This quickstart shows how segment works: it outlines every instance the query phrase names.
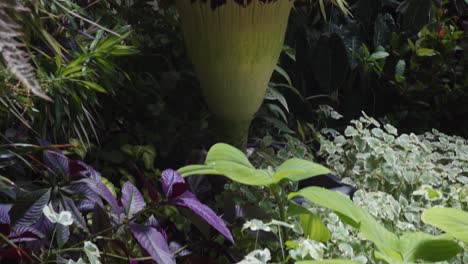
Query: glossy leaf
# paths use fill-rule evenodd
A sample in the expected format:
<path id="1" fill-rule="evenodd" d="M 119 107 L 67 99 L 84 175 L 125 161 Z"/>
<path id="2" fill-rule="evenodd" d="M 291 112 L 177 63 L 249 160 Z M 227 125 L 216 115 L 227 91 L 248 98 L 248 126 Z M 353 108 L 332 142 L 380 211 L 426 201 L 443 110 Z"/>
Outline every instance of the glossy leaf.
<path id="1" fill-rule="evenodd" d="M 298 181 L 330 172 L 329 170 L 322 166 L 313 162 L 299 159 L 292 159 L 287 161 L 281 165 L 273 176 L 269 170 L 255 169 L 249 161 L 244 153 L 236 148 L 224 143 L 220 143 L 213 146 L 209 151 L 204 165 L 193 165 L 181 168 L 179 172 L 185 177 L 196 174 L 201 174 L 224 175 L 232 180 L 246 185 L 257 186 L 266 186 L 278 183 L 284 179 L 294 181 Z"/>
<path id="2" fill-rule="evenodd" d="M 50 150 L 45 150 L 44 153 L 44 160 L 46 164 L 55 174 L 68 177 L 68 176 L 70 172 L 69 167 L 69 163 L 68 158 L 64 155 L 63 155 L 61 151 L 57 149 L 54 149 Z"/>
<path id="3" fill-rule="evenodd" d="M 294 262 L 297 264 L 357 264 L 360 262 L 357 262 L 349 260 L 339 259 L 329 259 L 325 260 L 312 260 L 300 261 Z"/>
<path id="4" fill-rule="evenodd" d="M 468 244 L 468 212 L 457 209 L 451 208 L 432 208 L 423 212 L 422 217 L 421 216 L 423 222 L 434 226 L 442 230 L 460 240 Z"/>
<path id="5" fill-rule="evenodd" d="M 36 222 L 41 215 L 42 215 L 42 211 L 45 206 L 49 203 L 50 195 L 50 190 L 47 190 L 44 194 L 37 199 L 25 212 L 19 220 L 15 223 L 15 227 L 22 226 L 28 226 Z"/>
<path id="6" fill-rule="evenodd" d="M 419 232 L 402 235 L 400 239 L 400 244 L 401 254 L 404 261 L 408 262 L 412 261 L 422 260 L 430 262 L 437 262 L 441 261 L 448 260 L 454 257 L 463 250 L 455 240 L 442 237 L 437 237 L 427 234 Z"/>
<path id="7" fill-rule="evenodd" d="M 168 245 L 161 233 L 154 228 L 136 224 L 131 224 L 130 227 L 131 232 L 139 243 L 150 255 L 157 263 L 171 264 L 175 264 L 175 258 L 169 249 Z"/>
<path id="8" fill-rule="evenodd" d="M 81 181 L 87 183 L 90 188 L 95 192 L 99 194 L 106 202 L 110 204 L 113 212 L 117 214 L 119 214 L 123 211 L 121 207 L 118 204 L 117 200 L 113 195 L 112 193 L 106 185 L 100 181 L 91 179 L 84 179 Z"/>
<path id="9" fill-rule="evenodd" d="M 229 240 L 234 243 L 233 238 L 229 230 L 226 226 L 222 218 L 217 215 L 213 210 L 199 201 L 194 194 L 189 191 L 187 185 L 182 177 L 178 172 L 174 170 L 169 169 L 162 172 L 163 186 L 163 190 L 172 203 L 176 205 L 188 208 L 198 215 L 211 225 L 211 226 L 217 230 Z"/>
<path id="10" fill-rule="evenodd" d="M 169 169 L 166 169 L 162 174 L 162 187 L 163 191 L 168 198 L 175 198 L 179 196 L 188 190 L 188 187 L 185 181 L 182 177 L 177 171 Z"/>
<path id="11" fill-rule="evenodd" d="M 75 203 L 71 198 L 67 197 L 62 197 L 62 204 L 65 210 L 66 210 L 71 213 L 73 219 L 76 225 L 84 231 L 89 233 L 85 219 L 82 214 L 79 210 Z"/>
<path id="12" fill-rule="evenodd" d="M 133 217 L 136 214 L 145 208 L 146 204 L 142 195 L 136 187 L 129 182 L 126 182 L 123 187 L 121 193 L 122 191 L 122 196 L 121 200 L 127 216 L 129 218 Z"/>
<path id="13" fill-rule="evenodd" d="M 230 241 L 234 244 L 234 240 L 232 236 L 223 219 L 216 214 L 212 209 L 207 206 L 203 204 L 197 199 L 193 193 L 189 192 L 185 192 L 185 193 L 178 197 L 173 203 L 180 206 L 186 207 L 190 209 L 210 224 L 214 228 L 217 230 Z"/>
<path id="14" fill-rule="evenodd" d="M 288 160 L 279 166 L 276 171 L 273 175 L 273 179 L 278 182 L 284 179 L 287 179 L 293 181 L 298 181 L 317 176 L 330 173 L 330 170 L 320 165 L 310 161 L 294 158 L 289 160 Z"/>
<path id="15" fill-rule="evenodd" d="M 326 242 L 330 240 L 331 236 L 331 235 L 328 229 L 318 216 L 315 215 L 311 213 L 309 214 L 304 214 L 300 215 L 299 219 L 303 230 L 304 232 L 304 236 L 309 239 L 322 242 Z"/>
<path id="16" fill-rule="evenodd" d="M 340 193 L 328 190 L 318 187 L 309 187 L 299 191 L 299 192 L 290 194 L 289 199 L 299 196 L 301 196 L 316 204 L 334 210 L 344 222 L 360 230 L 362 236 L 375 243 L 378 249 L 389 256 L 398 256 L 398 237 L 394 234 L 390 232 L 382 226 L 363 209 L 354 204 L 348 197 Z"/>
<path id="17" fill-rule="evenodd" d="M 62 224 L 57 224 L 56 227 L 56 240 L 59 248 L 62 248 L 68 241 L 70 237 L 70 231 L 69 226 L 61 225 Z"/>

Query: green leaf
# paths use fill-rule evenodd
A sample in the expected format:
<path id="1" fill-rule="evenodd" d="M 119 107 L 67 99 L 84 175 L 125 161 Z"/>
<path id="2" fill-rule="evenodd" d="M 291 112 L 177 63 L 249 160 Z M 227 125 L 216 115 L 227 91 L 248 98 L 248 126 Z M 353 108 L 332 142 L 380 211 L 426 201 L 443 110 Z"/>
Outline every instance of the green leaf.
<path id="1" fill-rule="evenodd" d="M 279 66 L 277 65 L 274 70 L 277 72 L 286 79 L 287 83 L 291 86 L 293 86 L 292 83 L 292 82 L 289 76 L 285 70 Z"/>
<path id="2" fill-rule="evenodd" d="M 396 261 L 400 259 L 398 252 L 398 237 L 394 234 L 390 232 L 381 225 L 374 219 L 363 209 L 356 205 L 346 196 L 340 193 L 328 190 L 318 187 L 308 187 L 295 193 L 291 193 L 288 198 L 291 199 L 298 196 L 301 196 L 312 202 L 324 207 L 331 209 L 337 213 L 344 222 L 360 230 L 363 237 L 375 243 L 375 244 L 380 251 L 387 256 L 392 256 Z"/>
<path id="3" fill-rule="evenodd" d="M 192 175 L 201 174 L 207 174 L 218 175 L 222 175 L 221 173 L 213 169 L 212 167 L 204 165 L 191 165 L 180 168 L 178 171 L 181 175 L 183 177 L 187 177 Z"/>
<path id="4" fill-rule="evenodd" d="M 341 259 L 329 259 L 327 260 L 312 260 L 300 261 L 294 262 L 297 264 L 359 264 L 359 263 L 354 261 Z"/>
<path id="5" fill-rule="evenodd" d="M 288 217 L 290 217 L 303 214 L 311 214 L 311 211 L 308 209 L 292 201 L 290 201 L 288 206 L 287 213 Z"/>
<path id="6" fill-rule="evenodd" d="M 284 179 L 287 179 L 293 181 L 298 181 L 306 179 L 313 177 L 330 173 L 330 170 L 320 165 L 310 161 L 294 158 L 285 162 L 277 168 L 276 173 L 273 174 L 273 179 L 278 182 Z"/>
<path id="7" fill-rule="evenodd" d="M 458 245 L 456 241 L 442 237 L 437 237 L 427 234 L 420 232 L 416 232 L 403 235 L 400 239 L 400 247 L 401 253 L 403 260 L 407 262 L 411 262 L 421 260 L 432 262 L 436 262 L 440 261 L 449 260 L 462 251 L 462 248 Z"/>
<path id="8" fill-rule="evenodd" d="M 347 223 L 356 228 L 359 228 L 362 220 L 365 216 L 365 214 L 362 209 L 356 206 L 352 201 L 342 194 L 337 192 L 330 191 L 320 187 L 308 187 L 298 191 L 298 192 L 289 194 L 288 199 L 291 199 L 298 196 L 301 196 L 312 202 L 324 207 L 331 209 L 336 212 L 347 217 L 351 222 Z"/>
<path id="9" fill-rule="evenodd" d="M 329 241 L 331 237 L 331 235 L 329 231 L 325 225 L 321 220 L 320 218 L 313 214 L 309 213 L 310 214 L 303 214 L 299 217 L 302 228 L 304 232 L 304 236 L 308 238 L 316 241 L 325 242 Z"/>
<path id="10" fill-rule="evenodd" d="M 384 51 L 379 51 L 375 52 L 369 57 L 375 60 L 378 60 L 383 59 L 389 56 L 389 53 Z"/>
<path id="11" fill-rule="evenodd" d="M 96 83 L 87 81 L 79 81 L 80 84 L 84 86 L 92 89 L 98 92 L 104 93 L 108 93 L 107 92 L 103 87 Z"/>
<path id="12" fill-rule="evenodd" d="M 255 169 L 243 152 L 234 147 L 224 143 L 218 143 L 211 148 L 208 153 L 205 161 L 205 165 L 194 165 L 183 167 L 178 170 L 180 174 L 184 177 L 196 174 L 201 174 L 224 175 L 232 180 L 243 184 L 257 186 L 266 186 L 278 183 L 285 179 L 292 181 L 297 181 L 324 174 L 331 173 L 328 169 L 318 164 L 308 161 L 295 158 L 287 161 L 278 167 L 277 172 L 273 174 L 268 170 Z"/>
<path id="13" fill-rule="evenodd" d="M 254 169 L 254 166 L 250 162 L 244 153 L 240 150 L 230 145 L 223 143 L 219 143 L 212 146 L 209 151 L 205 160 L 205 164 L 210 165 L 210 163 L 214 163 L 218 161 L 226 161 L 233 162 L 248 168 Z"/>
<path id="14" fill-rule="evenodd" d="M 279 92 L 275 89 L 271 87 L 268 87 L 264 98 L 268 100 L 274 100 L 278 101 L 289 113 L 289 110 L 287 102 L 284 96 Z"/>
<path id="15" fill-rule="evenodd" d="M 434 226 L 444 231 L 458 239 L 464 242 L 468 243 L 468 212 L 452 208 L 432 208 L 423 212 L 422 217 L 421 216 L 423 222 Z"/>
<path id="16" fill-rule="evenodd" d="M 416 50 L 416 52 L 417 56 L 422 57 L 428 57 L 436 55 L 436 54 L 435 50 L 427 48 L 420 48 Z"/>
<path id="17" fill-rule="evenodd" d="M 244 153 L 236 148 L 224 143 L 218 143 L 209 150 L 205 163 L 208 167 L 218 172 L 217 175 L 224 175 L 232 180 L 243 184 L 256 186 L 265 185 L 270 185 L 274 182 L 269 172 L 265 170 L 256 170 L 248 160 Z"/>
<path id="18" fill-rule="evenodd" d="M 399 82 L 404 81 L 405 77 L 404 76 L 406 68 L 406 62 L 403 60 L 399 60 L 396 65 L 395 68 L 395 79 Z"/>

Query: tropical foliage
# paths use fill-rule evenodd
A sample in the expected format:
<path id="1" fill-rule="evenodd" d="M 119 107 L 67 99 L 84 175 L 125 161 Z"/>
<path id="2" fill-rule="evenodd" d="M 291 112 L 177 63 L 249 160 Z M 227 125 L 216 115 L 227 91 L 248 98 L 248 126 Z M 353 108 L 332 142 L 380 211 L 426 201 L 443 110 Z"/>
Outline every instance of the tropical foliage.
<path id="1" fill-rule="evenodd" d="M 101 1 L 64 0 L 8 0 L 0 2 L 0 263 L 230 263 L 253 264 L 280 263 L 456 263 L 468 263 L 468 190 L 467 61 L 468 3 L 463 0 L 338 0 L 158 1 L 115 0 Z"/>

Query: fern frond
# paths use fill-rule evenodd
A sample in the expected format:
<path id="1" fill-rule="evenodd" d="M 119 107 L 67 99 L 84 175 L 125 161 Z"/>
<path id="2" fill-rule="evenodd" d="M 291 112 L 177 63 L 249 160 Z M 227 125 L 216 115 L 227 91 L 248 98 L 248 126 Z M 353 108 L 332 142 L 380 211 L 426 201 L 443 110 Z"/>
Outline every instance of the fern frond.
<path id="1" fill-rule="evenodd" d="M 16 0 L 1 0 L 0 7 L 0 53 L 3 57 L 8 70 L 28 89 L 35 95 L 50 101 L 52 100 L 42 90 L 36 78 L 35 71 L 29 62 L 27 54 L 20 48 L 25 45 L 19 41 L 22 35 L 20 26 L 13 20 L 7 12 L 8 9 L 12 10 L 23 11 L 27 10 Z"/>

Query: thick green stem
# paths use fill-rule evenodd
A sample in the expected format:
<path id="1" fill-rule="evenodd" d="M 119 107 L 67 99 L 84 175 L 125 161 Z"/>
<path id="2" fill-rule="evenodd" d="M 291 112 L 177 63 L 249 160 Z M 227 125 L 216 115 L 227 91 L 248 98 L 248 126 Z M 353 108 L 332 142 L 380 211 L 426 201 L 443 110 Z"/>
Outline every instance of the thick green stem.
<path id="1" fill-rule="evenodd" d="M 250 121 L 232 121 L 228 120 L 214 119 L 213 122 L 213 129 L 215 133 L 215 138 L 216 142 L 221 142 L 229 144 L 241 150 L 245 150 L 247 146 L 249 128 L 250 126 Z"/>

